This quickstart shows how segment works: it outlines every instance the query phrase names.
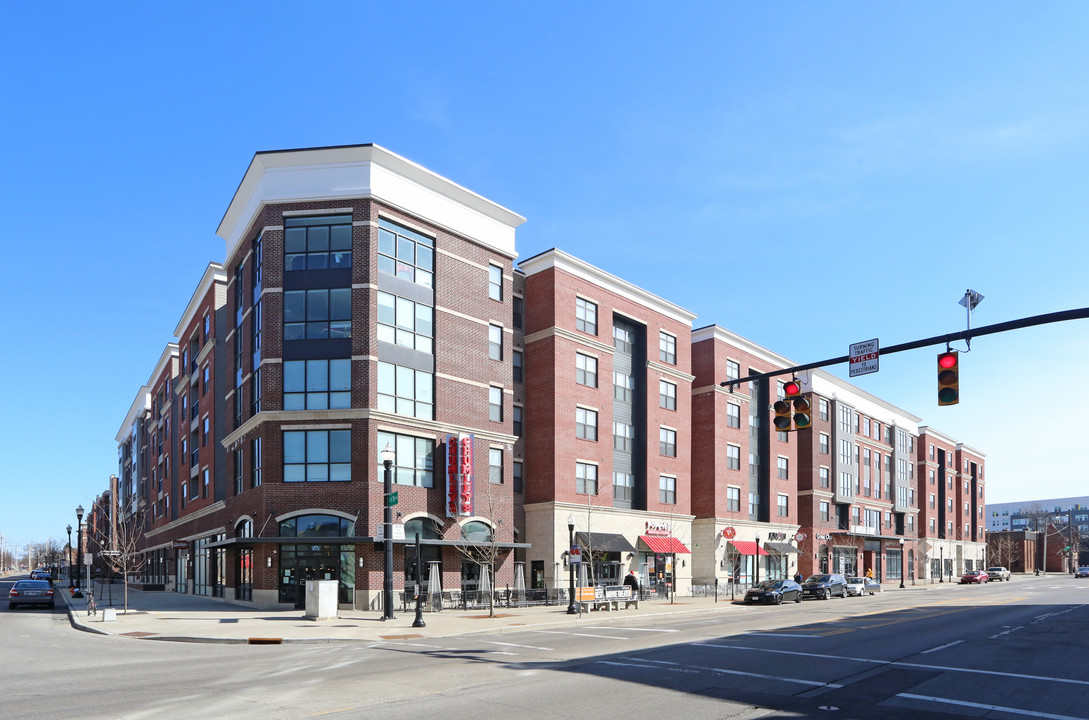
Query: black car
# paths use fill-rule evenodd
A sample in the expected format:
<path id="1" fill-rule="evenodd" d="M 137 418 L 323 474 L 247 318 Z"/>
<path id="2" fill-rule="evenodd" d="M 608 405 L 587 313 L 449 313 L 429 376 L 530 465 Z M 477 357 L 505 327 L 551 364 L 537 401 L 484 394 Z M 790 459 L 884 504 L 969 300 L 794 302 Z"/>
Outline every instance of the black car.
<path id="1" fill-rule="evenodd" d="M 769 580 L 758 583 L 748 590 L 744 598 L 745 604 L 762 603 L 781 604 L 785 600 L 797 602 L 802 602 L 802 589 L 800 585 L 788 579 L 781 580 Z"/>
<path id="2" fill-rule="evenodd" d="M 803 597 L 827 599 L 834 595 L 841 597 L 847 597 L 847 580 L 842 574 L 818 574 L 810 576 L 802 585 Z"/>
<path id="3" fill-rule="evenodd" d="M 9 609 L 13 609 L 20 605 L 47 605 L 51 608 L 55 608 L 54 590 L 51 582 L 44 580 L 17 580 L 9 592 Z"/>

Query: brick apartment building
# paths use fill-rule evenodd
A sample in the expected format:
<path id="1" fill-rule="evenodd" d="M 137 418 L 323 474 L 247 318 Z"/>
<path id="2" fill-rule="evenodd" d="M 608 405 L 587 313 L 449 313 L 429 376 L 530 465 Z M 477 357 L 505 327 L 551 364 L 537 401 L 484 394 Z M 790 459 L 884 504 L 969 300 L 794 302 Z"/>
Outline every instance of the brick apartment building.
<path id="1" fill-rule="evenodd" d="M 301 606 L 306 579 L 337 579 L 342 605 L 378 609 L 382 589 L 383 448 L 394 451 L 396 589 L 405 588 L 419 534 L 424 562 L 446 589 L 473 591 L 483 586 L 566 587 L 572 526 L 589 582 L 612 583 L 634 569 L 646 585 L 686 592 L 691 585 L 873 567 L 887 580 L 896 580 L 903 565 L 919 580 L 928 578 L 934 549 L 963 569 L 982 541 L 983 455 L 917 425 L 920 419 L 819 370 L 800 378 L 815 400 L 813 429 L 794 433 L 771 433 L 771 404 L 785 377 L 723 389 L 720 381 L 790 367 L 793 363 L 716 325 L 693 330 L 694 314 L 556 248 L 516 263 L 515 231 L 524 218 L 376 145 L 262 152 L 254 156 L 218 228 L 226 244 L 225 261 L 209 264 L 146 385 L 141 387 L 117 435 L 122 513 L 140 512 L 146 543 L 142 580 L 147 587 L 208 595 L 260 607 Z M 499 548 L 494 577 L 466 551 L 481 542 Z M 945 482 L 940 508 L 921 506 L 930 469 Z"/>

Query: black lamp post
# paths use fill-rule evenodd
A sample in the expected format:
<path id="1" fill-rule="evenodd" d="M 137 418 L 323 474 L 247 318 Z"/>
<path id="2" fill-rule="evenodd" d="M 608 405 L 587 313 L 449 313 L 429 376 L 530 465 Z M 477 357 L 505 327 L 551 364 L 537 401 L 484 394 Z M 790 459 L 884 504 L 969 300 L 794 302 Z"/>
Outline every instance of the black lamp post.
<path id="1" fill-rule="evenodd" d="M 574 530 L 575 522 L 573 514 L 569 514 L 567 521 L 569 532 L 568 566 L 569 572 L 569 602 L 567 614 L 577 614 L 577 610 L 575 600 L 575 572 L 572 552 L 575 546 L 574 541 Z"/>
<path id="2" fill-rule="evenodd" d="M 939 578 L 939 582 L 944 584 L 944 547 L 940 547 L 940 555 Z"/>
<path id="3" fill-rule="evenodd" d="M 900 537 L 899 541 L 901 554 L 901 575 L 899 587 L 901 589 L 905 588 L 904 580 L 905 564 L 904 551 L 905 539 Z"/>
<path id="4" fill-rule="evenodd" d="M 421 568 L 422 564 L 421 557 L 421 534 L 417 532 L 415 538 L 415 554 L 416 560 L 415 575 L 416 595 L 415 618 L 411 627 L 425 627 L 426 625 L 422 615 L 423 607 L 423 598 L 421 578 Z"/>
<path id="5" fill-rule="evenodd" d="M 80 571 L 82 567 L 82 518 L 84 514 L 84 510 L 81 504 L 76 507 L 77 527 L 77 560 L 75 585 L 76 591 L 75 595 L 81 597 L 80 588 L 81 590 Z"/>
<path id="6" fill-rule="evenodd" d="M 755 545 L 754 568 L 755 575 L 754 586 L 759 583 L 759 568 L 760 546 L 760 539 L 759 535 L 755 535 Z"/>
<path id="7" fill-rule="evenodd" d="M 392 531 L 392 505 L 390 504 L 392 491 L 392 467 L 395 457 L 395 453 L 388 443 L 381 453 L 384 470 L 384 556 L 383 579 L 383 620 L 394 620 L 393 607 L 393 554 Z"/>
<path id="8" fill-rule="evenodd" d="M 72 565 L 71 542 L 71 532 L 72 528 L 69 523 L 66 528 L 68 539 L 67 555 L 69 580 L 68 587 L 72 588 Z"/>

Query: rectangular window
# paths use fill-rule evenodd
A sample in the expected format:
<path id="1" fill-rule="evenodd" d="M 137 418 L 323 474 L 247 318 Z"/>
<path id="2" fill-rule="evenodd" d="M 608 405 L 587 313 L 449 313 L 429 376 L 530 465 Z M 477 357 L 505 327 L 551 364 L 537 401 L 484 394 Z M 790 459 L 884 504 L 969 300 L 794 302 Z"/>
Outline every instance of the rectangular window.
<path id="1" fill-rule="evenodd" d="M 727 489 L 727 511 L 732 512 L 740 512 L 740 488 L 728 486 Z"/>
<path id="2" fill-rule="evenodd" d="M 503 331 L 501 326 L 494 325 L 489 325 L 488 336 L 488 354 L 490 359 L 495 360 L 503 360 L 502 348 L 503 344 Z"/>
<path id="3" fill-rule="evenodd" d="M 434 336 L 434 309 L 430 306 L 378 290 L 377 297 L 378 310 L 377 333 L 377 340 L 417 350 L 429 354 L 433 354 Z"/>
<path id="4" fill-rule="evenodd" d="M 870 435 L 870 418 L 864 417 L 862 421 L 862 434 L 867 437 L 871 436 Z"/>
<path id="5" fill-rule="evenodd" d="M 503 418 L 503 393 L 501 387 L 493 386 L 489 386 L 489 419 L 494 422 L 502 422 Z"/>
<path id="6" fill-rule="evenodd" d="M 238 495 L 242 493 L 244 489 L 244 469 L 243 465 L 244 451 L 241 449 L 236 449 L 233 454 L 234 466 L 234 494 Z"/>
<path id="7" fill-rule="evenodd" d="M 630 503 L 633 499 L 634 477 L 630 473 L 614 472 L 613 475 L 614 500 Z"/>
<path id="8" fill-rule="evenodd" d="M 839 483 L 839 494 L 843 496 L 852 496 L 852 481 L 853 479 L 851 473 L 847 472 L 841 472 Z"/>
<path id="9" fill-rule="evenodd" d="M 259 487 L 262 483 L 262 438 L 258 437 L 251 440 L 251 471 L 250 476 L 251 480 L 250 487 Z"/>
<path id="10" fill-rule="evenodd" d="M 351 407 L 351 362 L 348 358 L 327 360 L 295 360 L 283 362 L 284 394 L 284 410 L 310 410 L 343 409 Z"/>
<path id="11" fill-rule="evenodd" d="M 822 466 L 819 470 L 819 475 L 820 487 L 825 488 L 829 488 L 830 484 L 830 469 Z"/>
<path id="12" fill-rule="evenodd" d="M 664 475 L 659 477 L 659 486 L 660 494 L 659 501 L 663 504 L 676 504 L 676 478 Z"/>
<path id="13" fill-rule="evenodd" d="M 210 480 L 210 472 L 206 467 L 202 472 L 202 497 L 207 498 L 208 496 Z"/>
<path id="14" fill-rule="evenodd" d="M 726 449 L 727 451 L 727 469 L 734 470 L 740 470 L 740 460 L 741 450 L 739 446 L 733 445 L 727 445 Z"/>
<path id="15" fill-rule="evenodd" d="M 283 482 L 351 481 L 351 434 L 349 430 L 308 430 L 306 431 L 283 431 Z"/>
<path id="16" fill-rule="evenodd" d="M 840 429 L 843 433 L 850 434 L 852 430 L 851 423 L 851 409 L 846 407 L 840 408 Z"/>
<path id="17" fill-rule="evenodd" d="M 379 361 L 378 366 L 378 407 L 380 411 L 429 420 L 434 419 L 434 390 L 432 373 Z"/>
<path id="18" fill-rule="evenodd" d="M 513 491 L 516 493 L 524 493 L 523 468 L 523 463 L 520 461 L 513 461 Z"/>
<path id="19" fill-rule="evenodd" d="M 676 431 L 674 430 L 662 427 L 660 430 L 660 455 L 670 457 L 676 457 Z"/>
<path id="20" fill-rule="evenodd" d="M 818 404 L 819 408 L 819 419 L 826 421 L 829 419 L 829 404 L 827 400 L 821 397 Z"/>
<path id="21" fill-rule="evenodd" d="M 211 326 L 210 315 L 207 313 L 205 313 L 202 320 L 202 343 L 207 343 L 208 339 L 209 341 Z"/>
<path id="22" fill-rule="evenodd" d="M 576 307 L 576 329 L 583 332 L 593 335 L 597 335 L 597 304 L 579 297 L 575 301 Z"/>
<path id="23" fill-rule="evenodd" d="M 512 418 L 513 426 L 513 433 L 517 436 L 523 436 L 523 407 L 519 405 L 514 405 Z"/>
<path id="24" fill-rule="evenodd" d="M 512 352 L 513 378 L 513 382 L 524 383 L 523 362 L 523 352 L 519 350 L 515 350 Z"/>
<path id="25" fill-rule="evenodd" d="M 778 479 L 789 479 L 789 459 L 785 457 L 777 457 L 777 475 Z"/>
<path id="26" fill-rule="evenodd" d="M 597 441 L 597 422 L 598 412 L 589 409 L 578 407 L 576 409 L 576 438 L 593 441 Z"/>
<path id="27" fill-rule="evenodd" d="M 380 217 L 378 235 L 379 240 L 378 257 L 378 270 L 398 277 L 428 288 L 433 288 L 435 243 L 433 239 Z"/>
<path id="28" fill-rule="evenodd" d="M 936 494 L 930 492 L 929 499 L 929 507 L 932 509 L 936 509 Z"/>
<path id="29" fill-rule="evenodd" d="M 502 271 L 502 267 L 489 264 L 488 271 L 488 295 L 491 300 L 503 301 L 502 289 L 503 280 Z"/>
<path id="30" fill-rule="evenodd" d="M 284 341 L 312 339 L 351 338 L 351 288 L 346 288 L 284 291 Z"/>
<path id="31" fill-rule="evenodd" d="M 727 360 L 726 365 L 726 376 L 727 380 L 736 380 L 740 378 L 740 366 L 738 362 L 731 360 Z"/>
<path id="32" fill-rule="evenodd" d="M 849 440 L 841 440 L 841 454 L 840 459 L 841 463 L 848 466 L 852 465 L 853 457 L 853 449 Z"/>
<path id="33" fill-rule="evenodd" d="M 820 520 L 824 522 L 828 522 L 830 518 L 829 511 L 829 503 L 826 501 L 820 501 L 819 506 Z"/>
<path id="34" fill-rule="evenodd" d="M 284 217 L 284 271 L 340 269 L 350 269 L 352 261 L 352 215 L 336 215 L 332 216 Z"/>
<path id="35" fill-rule="evenodd" d="M 757 493 L 751 492 L 748 495 L 748 511 L 749 515 L 754 517 L 758 515 L 759 511 L 759 497 Z"/>
<path id="36" fill-rule="evenodd" d="M 778 517 L 787 517 L 789 514 L 789 496 L 785 494 L 777 494 L 777 501 Z"/>
<path id="37" fill-rule="evenodd" d="M 392 481 L 397 484 L 431 488 L 434 483 L 434 473 L 433 469 L 435 450 L 435 440 L 379 431 L 377 437 L 379 479 L 383 478 L 384 467 L 381 458 L 381 451 L 388 446 L 395 452 L 392 470 Z"/>
<path id="38" fill-rule="evenodd" d="M 503 453 L 502 449 L 494 448 L 489 448 L 489 482 L 492 484 L 503 484 Z"/>
<path id="39" fill-rule="evenodd" d="M 614 399 L 624 402 L 629 403 L 633 402 L 634 386 L 634 379 L 629 375 L 620 372 L 614 371 L 613 375 L 614 385 Z"/>
<path id="40" fill-rule="evenodd" d="M 597 466 L 587 463 L 576 463 L 576 493 L 581 494 L 596 495 L 598 491 L 597 472 L 598 470 Z"/>
<path id="41" fill-rule="evenodd" d="M 614 439 L 613 446 L 615 450 L 626 452 L 632 452 L 634 439 L 634 427 L 629 424 L 614 421 Z"/>
<path id="42" fill-rule="evenodd" d="M 261 380 L 262 372 L 260 368 L 256 368 L 251 376 L 250 388 L 251 396 L 251 410 L 252 414 L 258 414 L 261 410 Z"/>
<path id="43" fill-rule="evenodd" d="M 733 428 L 741 428 L 741 416 L 740 405 L 733 403 L 727 403 L 727 426 Z"/>
<path id="44" fill-rule="evenodd" d="M 208 439 L 210 434 L 210 417 L 204 417 L 202 423 L 202 427 L 201 446 L 206 447 L 208 443 Z"/>
<path id="45" fill-rule="evenodd" d="M 598 363 L 597 358 L 591 356 L 576 352 L 576 383 L 592 387 L 597 387 Z"/>
<path id="46" fill-rule="evenodd" d="M 523 329 L 524 325 L 524 302 L 522 297 L 514 297 L 512 303 L 513 309 L 512 324 L 515 329 Z"/>
<path id="47" fill-rule="evenodd" d="M 613 334 L 614 348 L 620 352 L 629 355 L 633 352 L 634 340 L 634 332 L 630 327 L 620 326 L 613 326 Z"/>
<path id="48" fill-rule="evenodd" d="M 201 394 L 202 396 L 206 394 L 208 390 L 210 382 L 210 365 L 205 365 L 202 370 L 202 385 Z"/>
<path id="49" fill-rule="evenodd" d="M 820 433 L 819 438 L 819 452 L 826 455 L 829 454 L 829 447 L 830 439 L 827 433 Z"/>
<path id="50" fill-rule="evenodd" d="M 664 331 L 660 331 L 660 338 L 659 342 L 660 358 L 661 361 L 669 364 L 676 364 L 676 337 L 673 335 Z"/>
<path id="51" fill-rule="evenodd" d="M 676 384 L 664 380 L 660 380 L 660 407 L 669 410 L 676 410 Z"/>

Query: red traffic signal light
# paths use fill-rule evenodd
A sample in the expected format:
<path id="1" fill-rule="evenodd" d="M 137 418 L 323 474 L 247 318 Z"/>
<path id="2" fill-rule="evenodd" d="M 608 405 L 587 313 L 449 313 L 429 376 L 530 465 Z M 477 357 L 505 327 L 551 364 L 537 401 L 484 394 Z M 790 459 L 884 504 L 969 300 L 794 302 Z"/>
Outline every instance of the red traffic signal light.
<path id="1" fill-rule="evenodd" d="M 939 406 L 955 405 L 959 403 L 959 351 L 948 351 L 938 355 L 937 359 L 938 369 L 938 398 Z"/>
<path id="2" fill-rule="evenodd" d="M 788 398 L 792 398 L 801 395 L 801 385 L 796 381 L 792 380 L 784 384 L 783 388 L 785 396 Z"/>

